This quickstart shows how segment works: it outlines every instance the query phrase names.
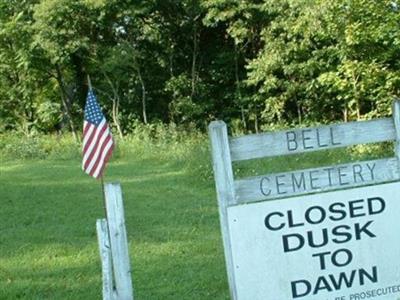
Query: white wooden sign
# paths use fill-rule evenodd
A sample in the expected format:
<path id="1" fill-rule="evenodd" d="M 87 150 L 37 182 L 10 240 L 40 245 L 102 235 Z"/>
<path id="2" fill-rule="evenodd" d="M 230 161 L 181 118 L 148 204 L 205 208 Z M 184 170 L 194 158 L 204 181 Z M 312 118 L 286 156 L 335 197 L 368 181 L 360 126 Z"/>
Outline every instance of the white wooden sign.
<path id="1" fill-rule="evenodd" d="M 400 183 L 393 183 L 298 197 L 276 201 L 268 201 L 227 208 L 238 299 L 259 300 L 294 299 L 320 300 L 325 299 L 363 299 L 367 293 L 381 299 L 400 299 L 400 235 L 396 227 L 399 222 L 400 210 Z"/>
<path id="2" fill-rule="evenodd" d="M 209 127 L 220 219 L 231 298 L 242 300 L 279 300 L 296 299 L 319 300 L 400 299 L 400 235 L 397 230 L 400 217 L 400 176 L 399 168 L 400 146 L 400 102 L 394 102 L 393 117 L 368 121 L 347 123 L 230 138 L 228 137 L 226 125 L 220 121 L 212 122 Z M 271 156 L 284 155 L 383 141 L 395 141 L 395 157 L 259 176 L 235 180 L 232 169 L 232 161 L 237 161 Z"/>

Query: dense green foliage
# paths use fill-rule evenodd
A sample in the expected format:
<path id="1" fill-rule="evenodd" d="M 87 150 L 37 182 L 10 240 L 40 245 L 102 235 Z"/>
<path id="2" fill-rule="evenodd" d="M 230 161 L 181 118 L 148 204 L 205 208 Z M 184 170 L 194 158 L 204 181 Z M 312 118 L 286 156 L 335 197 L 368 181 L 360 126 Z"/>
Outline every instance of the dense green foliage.
<path id="1" fill-rule="evenodd" d="M 34 131 L 51 132 L 66 130 L 79 133 L 87 87 L 86 75 L 89 74 L 100 101 L 115 129 L 121 136 L 133 130 L 140 123 L 164 122 L 203 128 L 208 121 L 218 118 L 229 122 L 234 130 L 255 131 L 274 125 L 360 119 L 388 115 L 393 98 L 400 95 L 400 2 L 396 0 L 319 0 L 315 1 L 303 0 L 240 1 L 224 0 L 153 0 L 149 1 L 101 0 L 0 0 L 0 131 L 15 130 L 28 134 Z"/>

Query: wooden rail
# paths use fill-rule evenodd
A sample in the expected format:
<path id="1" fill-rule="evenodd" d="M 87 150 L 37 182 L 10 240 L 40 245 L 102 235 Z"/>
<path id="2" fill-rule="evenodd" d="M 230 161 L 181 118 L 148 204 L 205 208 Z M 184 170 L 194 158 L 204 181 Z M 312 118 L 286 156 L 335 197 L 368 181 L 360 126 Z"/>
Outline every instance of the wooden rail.
<path id="1" fill-rule="evenodd" d="M 356 162 L 326 167 L 314 168 L 281 173 L 271 174 L 243 179 L 234 181 L 235 189 L 236 204 L 248 203 L 276 198 L 284 198 L 292 196 L 319 192 L 351 187 L 371 185 L 372 184 L 390 182 L 400 180 L 399 170 L 399 166 L 397 158 L 384 159 Z"/>
<path id="2" fill-rule="evenodd" d="M 301 153 L 334 148 L 351 146 L 351 145 L 372 143 L 395 140 L 396 136 L 393 118 L 383 118 L 375 120 L 345 123 L 316 127 L 290 130 L 268 133 L 249 135 L 230 139 L 229 145 L 231 154 L 232 161 L 236 161 L 275 156 Z"/>

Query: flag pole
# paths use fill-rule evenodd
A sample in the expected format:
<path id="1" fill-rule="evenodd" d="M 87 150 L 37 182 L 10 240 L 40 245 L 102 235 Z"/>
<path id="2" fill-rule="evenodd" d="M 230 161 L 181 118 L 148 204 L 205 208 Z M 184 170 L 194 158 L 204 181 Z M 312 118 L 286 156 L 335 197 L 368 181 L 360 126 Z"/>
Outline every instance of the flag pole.
<path id="1" fill-rule="evenodd" d="M 108 222 L 107 213 L 106 198 L 105 194 L 104 183 L 104 178 L 102 173 L 100 177 L 100 178 L 102 194 L 103 201 L 103 205 L 105 216 L 105 218 Z M 87 81 L 89 90 L 92 90 L 92 86 L 89 73 L 88 75 L 87 73 Z"/>
<path id="2" fill-rule="evenodd" d="M 107 215 L 107 208 L 106 197 L 104 181 L 104 175 L 105 168 L 102 168 L 100 176 L 100 180 L 102 193 L 103 201 L 103 207 L 105 216 L 105 220 L 108 234 L 108 241 L 106 242 L 110 257 L 111 260 L 112 258 L 112 249 L 110 240 L 109 240 L 111 235 L 110 234 L 109 221 Z M 90 91 L 92 90 L 92 86 L 89 73 L 88 75 L 87 73 L 87 83 L 89 91 Z M 112 290 L 116 290 L 116 285 L 115 280 L 113 277 L 111 280 L 111 285 Z M 115 269 L 113 264 L 111 261 L 111 274 L 115 274 Z M 95 178 L 99 179 L 99 176 Z"/>
<path id="3" fill-rule="evenodd" d="M 91 75 L 87 74 L 87 78 L 88 86 L 91 91 L 92 88 L 92 84 L 91 83 L 90 76 Z"/>
<path id="4" fill-rule="evenodd" d="M 100 178 L 101 180 L 102 193 L 103 199 L 103 204 L 105 216 L 105 218 L 107 221 L 108 223 L 107 212 L 106 199 L 104 186 L 104 182 L 103 173 Z"/>

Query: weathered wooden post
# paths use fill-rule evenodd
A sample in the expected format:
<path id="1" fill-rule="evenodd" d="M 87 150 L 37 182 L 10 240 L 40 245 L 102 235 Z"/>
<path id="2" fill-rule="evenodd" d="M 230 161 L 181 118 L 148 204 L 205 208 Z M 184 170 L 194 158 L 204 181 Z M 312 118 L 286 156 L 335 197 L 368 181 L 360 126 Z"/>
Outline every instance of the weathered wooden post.
<path id="1" fill-rule="evenodd" d="M 102 261 L 103 277 L 103 300 L 133 300 L 133 289 L 132 285 L 130 261 L 129 257 L 127 236 L 125 226 L 124 210 L 123 205 L 121 188 L 118 183 L 106 183 L 104 186 L 105 190 L 107 221 L 104 219 L 97 221 L 97 229 L 100 253 Z"/>
<path id="2" fill-rule="evenodd" d="M 99 250 L 102 266 L 102 281 L 103 285 L 102 288 L 103 300 L 117 300 L 114 289 L 113 284 L 112 263 L 110 242 L 108 228 L 107 219 L 98 219 L 96 223 L 97 234 L 98 238 Z"/>
<path id="3" fill-rule="evenodd" d="M 227 211 L 228 205 L 235 205 L 235 195 L 233 181 L 232 165 L 229 147 L 227 128 L 226 124 L 221 121 L 215 121 L 210 123 L 209 128 L 209 135 L 211 140 L 211 144 L 213 163 L 213 167 L 215 179 L 217 195 L 219 206 L 219 212 L 222 236 L 227 270 L 228 280 L 230 288 L 230 294 L 232 299 L 237 299 L 234 275 L 234 268 L 231 253 L 231 245 L 228 228 Z"/>

